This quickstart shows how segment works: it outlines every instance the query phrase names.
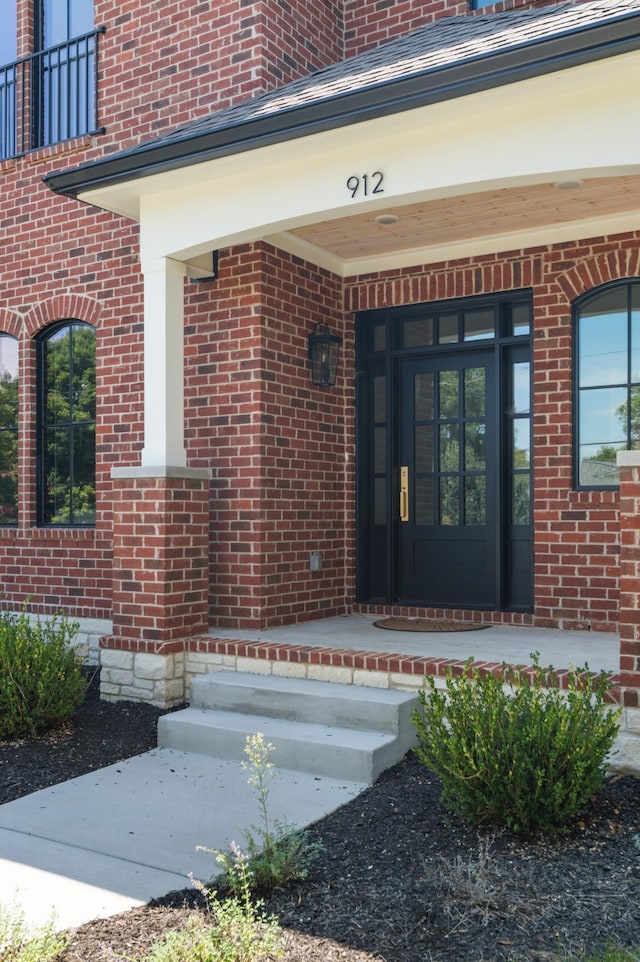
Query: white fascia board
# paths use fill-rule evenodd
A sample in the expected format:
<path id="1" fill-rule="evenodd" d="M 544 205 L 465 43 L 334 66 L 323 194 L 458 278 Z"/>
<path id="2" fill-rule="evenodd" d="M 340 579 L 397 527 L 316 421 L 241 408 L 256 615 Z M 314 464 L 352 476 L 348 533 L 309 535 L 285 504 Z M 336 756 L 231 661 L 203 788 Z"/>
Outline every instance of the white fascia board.
<path id="1" fill-rule="evenodd" d="M 293 228 L 377 209 L 487 190 L 568 179 L 640 173 L 640 130 L 633 120 L 637 115 L 637 79 L 640 74 L 640 51 L 472 95 L 221 158 L 82 194 L 81 200 L 140 217 L 142 258 L 170 257 L 186 261 L 213 249 L 276 236 Z M 348 176 L 383 172 L 383 194 L 352 198 L 346 184 Z M 330 270 L 353 273 L 350 265 L 334 265 Z"/>

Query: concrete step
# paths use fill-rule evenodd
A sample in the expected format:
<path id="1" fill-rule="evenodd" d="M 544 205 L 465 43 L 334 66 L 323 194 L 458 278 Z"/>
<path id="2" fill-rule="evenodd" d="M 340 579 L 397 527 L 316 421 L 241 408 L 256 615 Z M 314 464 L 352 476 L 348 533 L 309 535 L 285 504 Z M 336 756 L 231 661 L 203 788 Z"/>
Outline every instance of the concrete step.
<path id="1" fill-rule="evenodd" d="M 342 727 L 398 733 L 409 725 L 411 708 L 418 699 L 408 692 L 269 675 L 267 676 L 229 671 L 219 671 L 192 679 L 190 707 L 230 710 L 311 723 L 326 724 Z"/>
<path id="2" fill-rule="evenodd" d="M 297 770 L 372 784 L 382 771 L 399 761 L 416 742 L 415 731 L 410 719 L 410 708 L 419 704 L 417 696 L 406 692 L 295 679 L 227 672 L 218 672 L 192 681 L 192 705 L 182 711 L 161 716 L 158 727 L 158 745 L 162 748 L 171 748 L 229 759 L 244 759 L 247 735 L 262 733 L 275 749 L 274 762 L 278 768 Z"/>

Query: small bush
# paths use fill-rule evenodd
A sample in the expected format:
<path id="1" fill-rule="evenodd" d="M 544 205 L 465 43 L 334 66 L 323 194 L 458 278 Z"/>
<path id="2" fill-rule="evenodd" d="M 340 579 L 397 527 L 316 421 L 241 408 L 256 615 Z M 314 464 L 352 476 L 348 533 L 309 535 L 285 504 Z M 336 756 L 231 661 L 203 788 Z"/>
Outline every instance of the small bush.
<path id="1" fill-rule="evenodd" d="M 281 956 L 281 930 L 275 917 L 264 915 L 263 903 L 251 901 L 251 874 L 246 858 L 237 847 L 233 845 L 232 850 L 234 861 L 231 871 L 235 879 L 236 896 L 221 900 L 213 892 L 207 892 L 208 916 L 191 916 L 185 929 L 171 931 L 161 940 L 155 944 L 141 962 L 256 962 L 267 959 L 275 959 Z"/>
<path id="2" fill-rule="evenodd" d="M 612 684 L 605 672 L 592 676 L 587 667 L 569 670 L 567 692 L 561 691 L 553 668 L 540 668 L 537 654 L 532 654 L 533 668 L 530 672 L 503 666 L 500 678 L 481 673 L 468 664 L 462 675 L 447 674 L 445 691 L 437 691 L 433 678 L 426 678 L 427 690 L 420 693 L 422 708 L 412 714 L 418 737 L 417 756 L 443 780 L 443 802 L 466 821 L 479 824 L 486 822 L 502 824 L 517 832 L 558 829 L 579 812 L 603 782 L 605 759 L 616 737 L 620 711 L 605 703 Z"/>
<path id="3" fill-rule="evenodd" d="M 67 944 L 67 936 L 56 933 L 53 922 L 37 929 L 31 929 L 26 922 L 23 911 L 16 907 L 8 907 L 0 905 L 0 962 L 53 962 L 59 955 Z"/>
<path id="4" fill-rule="evenodd" d="M 0 738 L 32 736 L 46 729 L 55 727 L 67 720 L 85 696 L 87 683 L 81 668 L 81 658 L 73 646 L 79 625 L 62 617 L 44 621 L 31 621 L 24 610 L 21 614 L 0 613 Z"/>
<path id="5" fill-rule="evenodd" d="M 269 784 L 275 776 L 275 770 L 272 760 L 274 746 L 266 741 L 262 733 L 247 736 L 245 750 L 248 760 L 242 762 L 243 768 L 249 772 L 248 783 L 255 790 L 262 824 L 243 833 L 247 849 L 252 891 L 266 895 L 287 882 L 306 878 L 311 864 L 323 849 L 322 843 L 310 841 L 308 831 L 294 829 L 285 822 L 271 818 L 268 806 Z M 234 869 L 236 861 L 236 848 L 234 844 L 228 852 L 199 847 L 215 855 L 224 872 L 221 882 L 234 894 L 238 896 L 238 877 Z"/>

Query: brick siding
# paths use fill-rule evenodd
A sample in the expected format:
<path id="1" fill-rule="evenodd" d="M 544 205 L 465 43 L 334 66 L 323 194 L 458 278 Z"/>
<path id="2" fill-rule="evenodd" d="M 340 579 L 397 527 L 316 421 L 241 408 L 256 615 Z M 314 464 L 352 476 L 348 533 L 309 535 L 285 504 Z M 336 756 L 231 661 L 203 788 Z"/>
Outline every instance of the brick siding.
<path id="1" fill-rule="evenodd" d="M 214 468 L 209 507 L 209 616 L 223 627 L 253 627 L 328 616 L 348 610 L 354 599 L 355 541 L 355 452 L 353 311 L 532 286 L 534 294 L 535 464 L 536 624 L 601 629 L 616 627 L 619 593 L 617 493 L 576 491 L 571 486 L 571 299 L 608 280 L 640 275 L 639 236 L 631 234 L 340 281 L 337 277 L 262 243 L 221 252 L 218 282 L 185 285 L 186 435 L 190 466 Z M 51 194 L 41 176 L 110 153 L 412 29 L 440 15 L 466 13 L 466 4 L 401 0 L 337 2 L 313 0 L 209 3 L 202 0 L 96 1 L 96 24 L 107 27 L 100 49 L 100 120 L 107 133 L 40 150 L 0 165 L 3 244 L 0 259 L 0 329 L 21 341 L 20 522 L 18 529 L 0 529 L 0 578 L 5 606 L 16 607 L 32 594 L 34 610 L 48 612 L 62 606 L 78 616 L 110 617 L 115 492 L 110 468 L 138 464 L 142 442 L 142 289 L 135 224 Z M 69 316 L 96 326 L 98 406 L 97 463 L 98 517 L 95 530 L 39 530 L 35 525 L 35 338 L 47 324 Z M 321 320 L 343 337 L 338 386 L 328 391 L 311 386 L 306 355 L 308 333 Z M 322 571 L 309 572 L 310 551 L 322 552 Z M 20 0 L 20 23 L 28 23 L 32 0 Z M 494 620 L 526 621 L 528 616 L 495 614 Z"/>

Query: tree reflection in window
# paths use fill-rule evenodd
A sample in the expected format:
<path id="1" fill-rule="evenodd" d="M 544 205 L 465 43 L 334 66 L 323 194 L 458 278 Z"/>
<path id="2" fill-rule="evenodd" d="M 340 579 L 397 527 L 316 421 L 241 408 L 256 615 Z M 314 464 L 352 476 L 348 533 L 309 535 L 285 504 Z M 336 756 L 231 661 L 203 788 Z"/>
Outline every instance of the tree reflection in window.
<path id="1" fill-rule="evenodd" d="M 93 525 L 95 521 L 95 330 L 88 325 L 75 321 L 58 325 L 41 341 L 39 386 L 41 391 L 40 456 L 40 523 L 54 525 Z"/>
<path id="2" fill-rule="evenodd" d="M 9 335 L 0 334 L 0 525 L 15 525 L 18 521 L 18 404 L 19 392 L 18 365 L 18 341 Z"/>

